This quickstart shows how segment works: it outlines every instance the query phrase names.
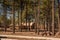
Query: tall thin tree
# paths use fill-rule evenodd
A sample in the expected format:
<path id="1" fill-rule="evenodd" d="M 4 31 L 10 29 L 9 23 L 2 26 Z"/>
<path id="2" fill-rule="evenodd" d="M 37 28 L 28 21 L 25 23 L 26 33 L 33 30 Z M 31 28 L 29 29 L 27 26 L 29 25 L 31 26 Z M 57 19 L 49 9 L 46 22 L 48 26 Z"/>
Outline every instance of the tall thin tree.
<path id="1" fill-rule="evenodd" d="M 15 33 L 15 6 L 14 8 L 15 3 L 14 0 L 13 0 L 12 7 L 12 17 L 13 29 L 13 33 Z"/>
<path id="2" fill-rule="evenodd" d="M 38 1 L 38 5 L 37 10 L 38 8 L 37 12 L 38 10 L 37 17 L 37 31 L 39 35 L 39 23 L 40 19 L 39 21 L 40 11 L 40 0 Z"/>
<path id="3" fill-rule="evenodd" d="M 54 0 L 52 0 L 52 32 L 54 36 Z"/>
<path id="4" fill-rule="evenodd" d="M 7 23 L 6 18 L 7 20 L 7 7 L 5 3 L 7 1 L 5 0 L 3 2 L 3 7 L 4 13 L 3 11 L 4 15 L 3 13 L 4 17 L 4 21 L 5 33 L 6 31 L 6 27 Z"/>
<path id="5" fill-rule="evenodd" d="M 60 34 L 60 0 L 58 0 L 58 9 L 59 7 L 58 12 L 58 29 L 59 27 L 57 34 L 56 32 L 56 36 Z"/>

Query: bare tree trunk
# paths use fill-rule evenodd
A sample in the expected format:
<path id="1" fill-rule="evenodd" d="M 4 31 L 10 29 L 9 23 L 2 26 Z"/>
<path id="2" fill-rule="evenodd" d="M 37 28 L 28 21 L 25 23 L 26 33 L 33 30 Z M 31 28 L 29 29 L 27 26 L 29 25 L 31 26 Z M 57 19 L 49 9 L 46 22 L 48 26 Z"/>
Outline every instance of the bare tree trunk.
<path id="1" fill-rule="evenodd" d="M 7 8 L 5 2 L 5 0 L 4 0 L 3 4 L 4 14 L 4 21 L 5 33 L 6 31 L 7 26 L 6 28 L 7 23 L 7 19 L 6 21 L 7 17 Z"/>
<path id="2" fill-rule="evenodd" d="M 45 16 L 45 32 L 46 34 L 47 26 L 47 21 Z"/>
<path id="3" fill-rule="evenodd" d="M 21 1 L 21 10 L 20 14 L 21 12 L 20 16 L 21 20 L 21 24 L 20 29 L 22 33 L 22 27 L 23 29 L 22 25 L 23 27 L 22 22 L 22 15 L 23 9 L 22 4 L 23 6 L 22 0 Z"/>
<path id="4" fill-rule="evenodd" d="M 40 0 L 38 1 L 38 5 L 37 10 L 38 8 L 37 12 L 38 10 L 37 17 L 37 32 L 39 35 L 39 30 L 40 26 L 39 28 L 39 22 L 40 10 Z"/>
<path id="5" fill-rule="evenodd" d="M 20 9 L 18 5 L 17 8 L 18 6 L 17 10 L 18 8 L 18 29 L 19 27 L 18 32 L 20 29 L 20 16 L 19 18 L 20 14 L 19 9 Z M 20 0 L 19 1 L 20 3 Z"/>
<path id="6" fill-rule="evenodd" d="M 54 0 L 52 0 L 52 30 L 54 36 Z"/>
<path id="7" fill-rule="evenodd" d="M 22 30 L 22 9 L 21 11 L 21 32 Z"/>
<path id="8" fill-rule="evenodd" d="M 31 29 L 30 22 L 30 18 L 29 21 L 29 32 Z"/>
<path id="9" fill-rule="evenodd" d="M 20 13 L 19 13 L 19 9 L 18 9 L 18 26 L 20 31 Z M 19 7 L 18 7 L 19 8 Z"/>
<path id="10" fill-rule="evenodd" d="M 58 36 L 60 33 L 60 2 L 58 2 L 58 9 L 59 7 L 58 16 L 58 26 L 59 30 L 58 31 Z"/>
<path id="11" fill-rule="evenodd" d="M 37 31 L 39 35 L 39 20 L 40 8 L 38 6 L 38 10 L 37 19 Z"/>
<path id="12" fill-rule="evenodd" d="M 48 8 L 47 12 L 48 12 L 47 18 L 48 24 L 48 31 L 47 36 L 49 36 L 50 30 L 50 0 L 48 0 Z"/>
<path id="13" fill-rule="evenodd" d="M 34 14 L 35 18 L 35 33 L 37 33 L 37 18 L 36 11 L 36 7 L 34 7 L 34 11 L 35 15 Z"/>
<path id="14" fill-rule="evenodd" d="M 6 27 L 7 23 L 6 20 L 7 22 L 6 17 L 6 11 L 4 10 L 5 11 L 4 14 L 5 12 L 4 17 L 4 21 L 5 33 L 6 31 Z"/>
<path id="15" fill-rule="evenodd" d="M 55 36 L 59 36 L 60 34 L 60 1 L 58 0 L 58 9 L 59 7 L 58 12 L 58 31 Z"/>
<path id="16" fill-rule="evenodd" d="M 28 29 L 27 22 L 27 14 L 28 8 L 28 4 L 26 2 L 26 25 L 27 29 Z M 27 31 L 28 31 L 28 30 L 27 30 Z"/>
<path id="17" fill-rule="evenodd" d="M 15 6 L 14 0 L 13 1 L 12 7 L 12 11 L 13 17 L 12 15 L 13 19 L 13 33 L 15 33 L 15 9 L 14 4 Z"/>

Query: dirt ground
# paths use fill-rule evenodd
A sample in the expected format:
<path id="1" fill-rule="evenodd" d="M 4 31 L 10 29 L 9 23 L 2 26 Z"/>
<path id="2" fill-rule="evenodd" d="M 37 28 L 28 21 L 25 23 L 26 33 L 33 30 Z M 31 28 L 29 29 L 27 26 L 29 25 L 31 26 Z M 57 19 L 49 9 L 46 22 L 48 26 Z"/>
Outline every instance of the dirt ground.
<path id="1" fill-rule="evenodd" d="M 41 37 L 45 37 L 40 35 L 39 35 L 34 32 L 15 32 L 17 33 L 9 32 L 0 32 L 0 35 L 17 35 L 28 36 L 34 36 Z M 12 38 L 14 39 L 10 38 L 8 39 L 1 39 L 4 40 L 47 40 L 45 39 L 32 39 L 20 38 L 21 39 L 14 38 L 16 39 Z M 53 37 L 51 36 L 46 36 L 49 37 Z"/>
<path id="2" fill-rule="evenodd" d="M 12 35 L 19 35 L 30 36 L 38 36 L 36 33 L 32 32 L 14 32 L 16 33 L 10 32 L 0 32 L 0 34 Z"/>
<path id="3" fill-rule="evenodd" d="M 59 37 L 60 39 L 60 35 L 58 36 L 53 36 L 47 35 L 49 36 L 45 35 L 40 35 L 44 33 L 39 33 L 39 36 L 37 33 L 33 32 L 14 32 L 16 33 L 10 32 L 5 32 L 1 31 L 0 34 L 1 36 L 1 34 L 12 35 L 17 35 L 28 36 L 38 36 L 42 37 L 40 36 L 45 37 Z"/>
<path id="4" fill-rule="evenodd" d="M 3 40 L 47 40 L 45 39 L 0 39 Z"/>

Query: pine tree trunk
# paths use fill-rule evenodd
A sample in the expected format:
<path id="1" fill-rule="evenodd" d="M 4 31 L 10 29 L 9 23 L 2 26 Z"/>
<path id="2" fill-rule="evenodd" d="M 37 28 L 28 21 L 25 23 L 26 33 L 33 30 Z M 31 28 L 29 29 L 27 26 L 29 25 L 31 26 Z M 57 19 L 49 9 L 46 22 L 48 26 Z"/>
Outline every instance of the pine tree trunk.
<path id="1" fill-rule="evenodd" d="M 5 33 L 7 28 L 7 26 L 6 28 L 7 22 L 6 18 L 7 20 L 7 8 L 5 4 L 5 0 L 4 0 L 3 4 L 4 14 L 3 13 L 4 17 L 4 21 Z"/>
<path id="2" fill-rule="evenodd" d="M 38 5 L 37 10 L 38 8 L 37 12 L 38 10 L 37 17 L 37 32 L 39 35 L 39 31 L 40 25 L 39 27 L 39 22 L 40 10 L 40 0 L 38 1 Z"/>
<path id="3" fill-rule="evenodd" d="M 18 8 L 18 22 L 19 32 L 20 30 L 20 17 L 19 6 Z"/>
<path id="4" fill-rule="evenodd" d="M 13 23 L 12 21 L 13 25 L 13 33 L 15 33 L 15 9 L 14 4 L 15 6 L 14 0 L 13 0 L 12 9 L 12 19 Z"/>
<path id="5" fill-rule="evenodd" d="M 52 0 L 52 30 L 54 36 L 54 0 Z"/>
<path id="6" fill-rule="evenodd" d="M 60 32 L 60 1 L 58 5 L 59 9 L 58 18 L 58 22 L 59 34 Z"/>
<path id="7" fill-rule="evenodd" d="M 28 4 L 26 2 L 26 22 L 27 32 L 29 30 L 27 24 L 27 14 L 28 8 Z"/>
<path id="8" fill-rule="evenodd" d="M 58 0 L 58 9 L 59 7 L 58 12 L 58 33 L 57 31 L 56 36 L 59 36 L 60 34 L 60 1 Z"/>
<path id="9" fill-rule="evenodd" d="M 34 13 L 35 19 L 35 33 L 37 33 L 37 18 L 36 11 L 36 7 L 34 7 L 34 11 L 35 15 Z"/>

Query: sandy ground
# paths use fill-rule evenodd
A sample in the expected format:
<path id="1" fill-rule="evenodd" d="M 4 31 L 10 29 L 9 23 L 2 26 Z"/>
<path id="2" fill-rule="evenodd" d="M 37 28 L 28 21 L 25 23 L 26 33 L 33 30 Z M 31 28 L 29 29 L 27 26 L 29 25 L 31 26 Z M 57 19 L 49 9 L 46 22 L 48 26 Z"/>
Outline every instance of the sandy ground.
<path id="1" fill-rule="evenodd" d="M 0 35 L 0 36 L 5 36 L 5 37 L 14 37 L 14 38 L 3 38 L 1 40 L 60 40 L 60 38 L 52 38 L 52 37 L 20 36 L 21 35 L 17 36 L 17 35 Z M 16 39 L 15 37 L 17 37 Z M 17 39 L 18 38 L 18 39 Z"/>
<path id="2" fill-rule="evenodd" d="M 46 36 L 37 35 L 35 32 L 16 32 L 16 33 L 13 33 L 13 32 L 0 32 L 0 35 L 12 35 L 13 36 L 13 35 L 16 35 L 16 36 L 34 36 L 34 37 L 46 37 Z M 33 39 L 31 38 L 29 39 L 28 38 L 26 39 L 26 38 L 24 38 L 22 39 L 21 37 L 20 39 L 13 39 L 13 40 L 46 40 L 46 39 Z M 51 36 L 51 37 L 50 36 L 47 36 L 47 37 L 49 37 L 49 38 L 56 38 Z M 8 40 L 8 39 L 3 39 L 3 40 Z M 60 39 L 56 39 L 56 40 L 60 40 Z M 12 40 L 12 39 L 9 39 L 9 40 Z M 50 39 L 49 40 L 50 40 Z M 54 39 L 55 40 L 55 39 Z"/>
<path id="3" fill-rule="evenodd" d="M 0 39 L 3 40 L 48 40 L 46 39 Z"/>
<path id="4" fill-rule="evenodd" d="M 0 34 L 0 35 L 4 34 L 5 35 L 17 35 L 28 36 L 35 36 L 46 37 L 55 37 L 60 38 L 60 35 L 56 36 L 51 36 L 47 35 L 49 36 L 45 35 L 40 35 L 44 33 L 39 33 L 39 36 L 37 33 L 33 32 L 14 32 L 16 33 L 10 32 L 5 32 L 1 31 Z"/>

